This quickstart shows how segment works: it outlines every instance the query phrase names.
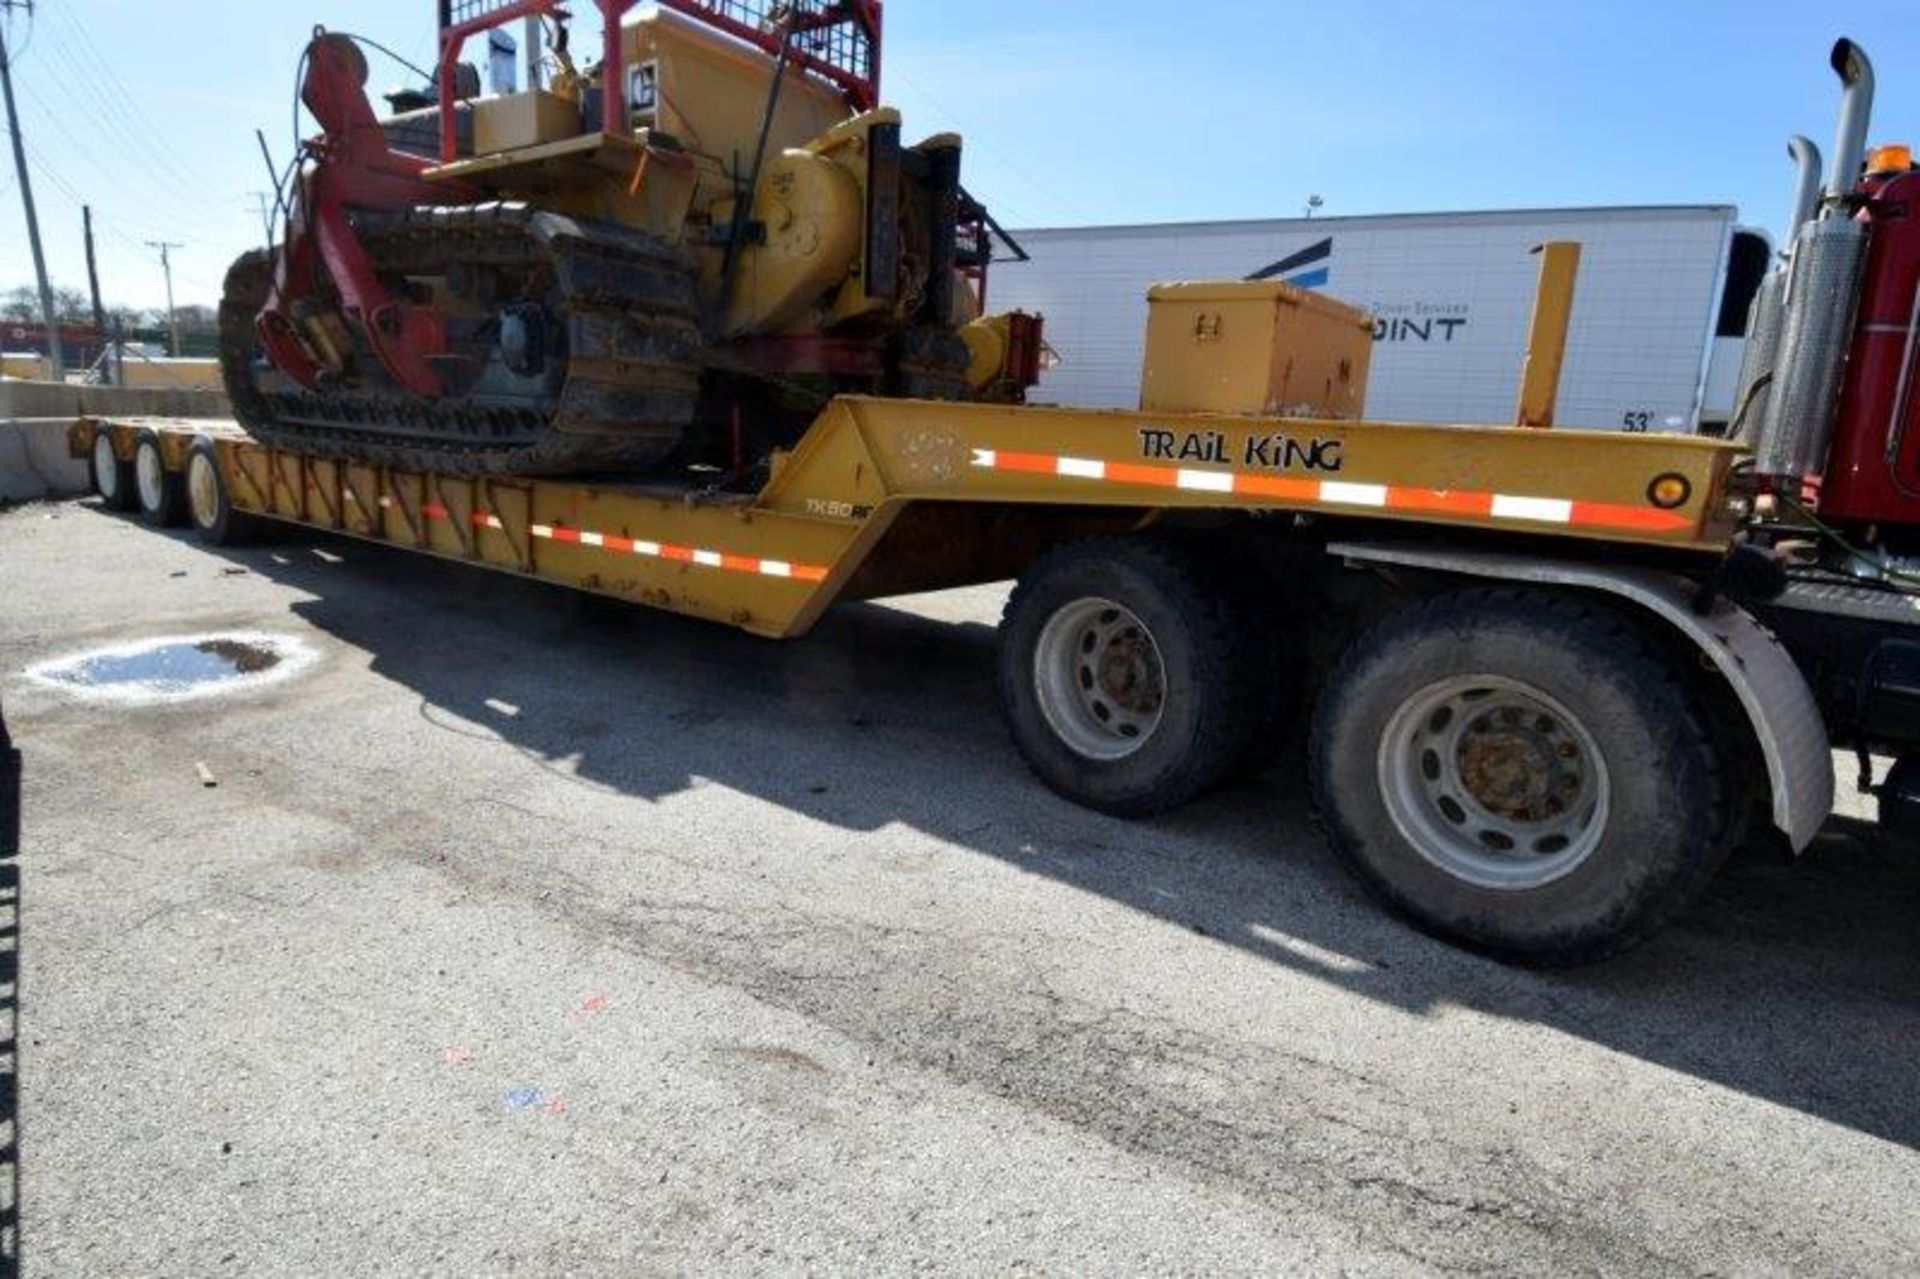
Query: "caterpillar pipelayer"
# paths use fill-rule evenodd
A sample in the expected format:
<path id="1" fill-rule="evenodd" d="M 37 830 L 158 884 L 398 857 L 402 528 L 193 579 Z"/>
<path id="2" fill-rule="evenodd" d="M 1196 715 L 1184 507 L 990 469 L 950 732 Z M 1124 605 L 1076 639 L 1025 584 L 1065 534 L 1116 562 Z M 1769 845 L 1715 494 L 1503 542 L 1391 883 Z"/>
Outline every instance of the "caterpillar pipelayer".
<path id="1" fill-rule="evenodd" d="M 323 131 L 306 144 L 278 251 L 243 255 L 230 270 L 221 309 L 224 375 L 236 415 L 259 439 L 324 455 L 386 461 L 453 473 L 553 474 L 586 470 L 644 471 L 672 460 L 742 461 L 796 435 L 833 393 L 855 391 L 937 399 L 1017 399 L 1035 376 L 1040 334 L 1032 316 L 979 317 L 991 244 L 986 213 L 960 187 L 960 139 L 945 133 L 905 147 L 898 112 L 878 104 L 880 0 L 794 0 L 777 6 L 729 0 L 668 0 L 635 15 L 632 0 L 595 0 L 604 26 L 598 65 L 576 69 L 560 0 L 441 0 L 434 105 L 382 120 L 367 98 L 368 64 L 351 36 L 318 31 L 304 55 L 299 95 Z M 468 40 L 529 19 L 545 24 L 556 69 L 547 85 L 482 97 L 459 54 Z"/>

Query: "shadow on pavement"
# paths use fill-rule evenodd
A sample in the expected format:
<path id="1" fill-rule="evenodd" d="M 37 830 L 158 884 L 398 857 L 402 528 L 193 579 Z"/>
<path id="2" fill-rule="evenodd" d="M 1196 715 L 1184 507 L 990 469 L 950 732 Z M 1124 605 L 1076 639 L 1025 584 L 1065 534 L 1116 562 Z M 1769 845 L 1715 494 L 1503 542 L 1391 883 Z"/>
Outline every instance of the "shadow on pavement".
<path id="1" fill-rule="evenodd" d="M 19 1042 L 19 984 L 22 912 L 20 863 L 22 762 L 0 714 L 0 1277 L 20 1273 L 21 1137 L 18 1114 Z"/>
<path id="2" fill-rule="evenodd" d="M 992 627 L 978 623 L 944 623 L 876 604 L 835 609 L 806 640 L 785 644 L 542 585 L 343 540 L 326 539 L 324 560 L 300 540 L 230 553 L 237 562 L 316 596 L 294 607 L 308 623 L 371 655 L 373 672 L 418 694 L 423 716 L 457 730 L 481 724 L 518 749 L 594 785 L 653 799 L 706 779 L 844 829 L 867 831 L 895 822 L 1103 896 L 1374 1000 L 1416 1013 L 1452 1004 L 1545 1025 L 1621 1053 L 1917 1149 L 1920 1145 L 1920 859 L 1876 848 L 1869 828 L 1836 819 L 1811 854 L 1793 862 L 1737 857 L 1701 904 L 1658 938 L 1618 961 L 1569 973 L 1517 972 L 1425 938 L 1378 910 L 1337 866 L 1309 822 L 1296 762 L 1165 818 L 1130 824 L 1081 810 L 1054 796 L 1028 775 L 1001 727 L 992 682 Z"/>

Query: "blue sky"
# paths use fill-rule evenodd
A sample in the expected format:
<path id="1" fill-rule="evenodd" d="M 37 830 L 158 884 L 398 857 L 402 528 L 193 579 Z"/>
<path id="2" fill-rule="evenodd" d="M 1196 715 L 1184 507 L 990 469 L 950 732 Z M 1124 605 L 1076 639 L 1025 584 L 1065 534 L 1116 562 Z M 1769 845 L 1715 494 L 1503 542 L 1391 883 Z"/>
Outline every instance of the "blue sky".
<path id="1" fill-rule="evenodd" d="M 1314 4 L 889 0 L 883 90 L 915 134 L 951 129 L 966 135 L 966 183 L 1010 226 L 1291 216 L 1317 191 L 1328 215 L 1574 204 L 1735 203 L 1746 221 L 1778 232 L 1792 179 L 1783 139 L 1798 130 L 1829 146 L 1837 95 L 1825 54 L 1835 35 L 1850 34 L 1873 54 L 1880 84 L 1874 139 L 1920 142 L 1920 30 L 1912 0 L 1811 5 L 1768 2 L 1499 3 L 1494 0 L 1359 0 Z M 287 156 L 295 61 L 313 23 L 364 33 L 424 64 L 432 53 L 434 1 L 38 0 L 34 19 L 13 18 L 11 44 L 26 43 L 15 74 L 53 276 L 83 287 L 79 201 L 95 205 L 105 294 L 134 305 L 158 305 L 163 287 L 149 239 L 185 241 L 174 260 L 178 300 L 214 302 L 227 261 L 261 235 L 251 193 L 266 185 L 252 130 L 264 126 L 278 158 Z M 0 288 L 29 280 L 31 268 L 11 165 L 0 162 Z M 376 88 L 408 78 L 375 56 Z M 592 29 L 591 5 L 576 1 L 582 32 Z"/>

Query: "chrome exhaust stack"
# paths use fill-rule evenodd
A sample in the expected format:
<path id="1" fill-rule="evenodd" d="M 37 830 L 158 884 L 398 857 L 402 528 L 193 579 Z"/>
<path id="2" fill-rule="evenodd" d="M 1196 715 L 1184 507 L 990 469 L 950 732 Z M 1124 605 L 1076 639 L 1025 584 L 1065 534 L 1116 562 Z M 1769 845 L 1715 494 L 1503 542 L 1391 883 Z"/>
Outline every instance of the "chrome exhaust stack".
<path id="1" fill-rule="evenodd" d="M 1794 483 L 1822 469 L 1835 421 L 1845 357 L 1853 328 L 1866 245 L 1866 226 L 1852 217 L 1849 202 L 1863 162 L 1874 88 L 1872 65 L 1861 47 L 1843 38 L 1834 45 L 1830 61 L 1843 86 L 1843 99 L 1826 186 L 1817 217 L 1795 227 L 1786 273 L 1778 342 L 1754 448 L 1756 474 Z"/>
<path id="2" fill-rule="evenodd" d="M 1763 279 L 1750 306 L 1729 436 L 1736 439 L 1754 434 L 1758 424 L 1763 422 L 1777 362 L 1784 315 L 1783 307 L 1791 246 L 1800 227 L 1816 215 L 1822 190 L 1821 154 L 1816 144 L 1801 134 L 1792 136 L 1786 148 L 1796 167 L 1796 182 L 1787 233 L 1788 250 Z"/>
<path id="3" fill-rule="evenodd" d="M 1794 135 L 1788 139 L 1787 150 L 1796 167 L 1796 183 L 1788 230 L 1789 244 L 1801 225 L 1813 218 L 1817 211 L 1822 189 L 1822 158 L 1817 144 L 1803 135 Z"/>
<path id="4" fill-rule="evenodd" d="M 1843 96 L 1825 194 L 1828 213 L 1852 191 L 1863 165 L 1875 88 L 1875 81 L 1871 63 L 1863 49 L 1849 39 L 1838 39 L 1830 54 L 1830 64 L 1843 85 Z"/>

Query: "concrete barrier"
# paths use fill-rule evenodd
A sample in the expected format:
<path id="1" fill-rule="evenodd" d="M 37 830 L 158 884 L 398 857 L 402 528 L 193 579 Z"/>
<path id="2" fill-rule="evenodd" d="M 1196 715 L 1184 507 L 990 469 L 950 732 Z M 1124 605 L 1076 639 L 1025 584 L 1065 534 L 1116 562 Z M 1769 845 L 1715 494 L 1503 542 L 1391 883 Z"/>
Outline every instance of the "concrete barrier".
<path id="1" fill-rule="evenodd" d="M 86 462 L 67 457 L 67 427 L 81 416 L 223 417 L 230 413 L 225 396 L 218 391 L 171 388 L 132 388 L 8 380 L 0 382 L 0 501 L 25 501 L 84 493 L 89 488 Z"/>
<path id="2" fill-rule="evenodd" d="M 0 419 L 0 501 L 17 502 L 85 493 L 90 486 L 87 462 L 68 457 L 67 433 L 73 417 L 50 418 Z"/>

